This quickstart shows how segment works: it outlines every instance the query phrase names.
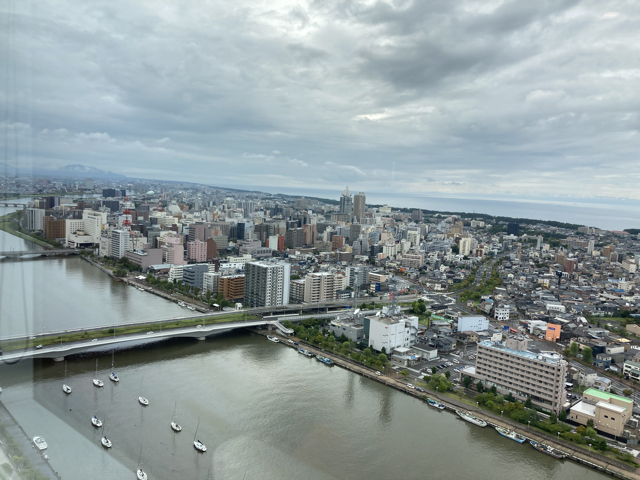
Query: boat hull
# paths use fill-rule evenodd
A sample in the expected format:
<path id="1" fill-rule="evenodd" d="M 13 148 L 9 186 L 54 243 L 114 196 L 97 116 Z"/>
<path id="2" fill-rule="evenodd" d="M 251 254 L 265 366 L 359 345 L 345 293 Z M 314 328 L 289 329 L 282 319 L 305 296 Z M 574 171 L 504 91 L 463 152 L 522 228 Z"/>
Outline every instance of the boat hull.
<path id="1" fill-rule="evenodd" d="M 104 386 L 104 382 L 100 380 L 96 379 L 94 379 L 93 382 L 94 386 L 99 387 L 99 388 Z"/>
<path id="2" fill-rule="evenodd" d="M 487 426 L 487 424 L 485 421 L 471 415 L 463 412 L 457 411 L 456 413 L 464 420 L 475 425 L 480 427 L 483 428 Z"/>
<path id="3" fill-rule="evenodd" d="M 567 458 L 565 454 L 553 448 L 535 441 L 531 439 L 530 443 L 534 448 L 542 453 L 544 453 L 557 459 L 562 459 Z"/>
<path id="4" fill-rule="evenodd" d="M 516 433 L 515 431 L 509 431 L 511 430 L 506 431 L 496 428 L 496 431 L 501 435 L 507 438 L 517 442 L 521 444 L 525 442 L 527 440 L 526 437 Z"/>
<path id="5" fill-rule="evenodd" d="M 139 397 L 139 403 L 144 406 L 148 406 L 149 405 L 149 401 L 147 399 L 143 397 Z"/>
<path id="6" fill-rule="evenodd" d="M 180 432 L 182 429 L 182 427 L 178 424 L 174 422 L 171 423 L 171 428 L 176 432 Z"/>
<path id="7" fill-rule="evenodd" d="M 112 442 L 106 438 L 104 436 L 101 441 L 102 445 L 106 448 L 111 448 L 112 446 Z"/>

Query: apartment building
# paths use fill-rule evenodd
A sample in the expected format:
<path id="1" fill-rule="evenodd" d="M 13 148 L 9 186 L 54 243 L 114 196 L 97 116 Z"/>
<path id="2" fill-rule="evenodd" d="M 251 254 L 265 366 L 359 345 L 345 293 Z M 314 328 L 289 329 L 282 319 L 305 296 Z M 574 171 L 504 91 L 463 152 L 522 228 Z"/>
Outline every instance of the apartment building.
<path id="1" fill-rule="evenodd" d="M 224 299 L 230 301 L 237 301 L 242 300 L 244 296 L 245 280 L 245 275 L 224 275 L 219 277 L 218 282 L 218 292 L 222 293 Z"/>
<path id="2" fill-rule="evenodd" d="M 408 316 L 397 314 L 385 314 L 378 316 L 372 316 L 364 318 L 364 333 L 368 340 L 368 346 L 377 351 L 381 351 L 383 347 L 387 353 L 391 353 L 396 348 L 413 346 L 417 342 L 418 322 L 418 317 L 414 316 Z"/>
<path id="3" fill-rule="evenodd" d="M 304 296 L 302 300 L 306 303 L 312 303 L 335 299 L 337 290 L 341 289 L 342 285 L 342 281 L 337 279 L 335 274 L 327 272 L 318 272 L 308 274 L 305 278 Z"/>
<path id="4" fill-rule="evenodd" d="M 46 239 L 51 240 L 65 238 L 66 227 L 65 224 L 65 219 L 57 219 L 52 216 L 44 216 L 44 234 Z"/>
<path id="5" fill-rule="evenodd" d="M 537 353 L 528 351 L 528 339 L 522 336 L 511 336 L 504 342 L 484 341 L 478 344 L 475 372 L 475 377 L 483 381 L 487 388 L 494 384 L 501 393 L 510 392 L 513 396 L 523 401 L 529 397 L 534 405 L 559 414 L 566 399 L 565 382 L 568 365 L 561 355 Z"/>
<path id="6" fill-rule="evenodd" d="M 216 272 L 208 272 L 203 274 L 203 291 L 210 291 L 214 293 L 214 294 L 218 292 L 218 285 L 221 274 Z"/>
<path id="7" fill-rule="evenodd" d="M 110 255 L 112 258 L 119 259 L 125 256 L 125 252 L 129 250 L 130 240 L 130 232 L 125 230 L 112 230 L 111 235 Z M 69 225 L 69 222 L 66 223 Z"/>
<path id="8" fill-rule="evenodd" d="M 284 262 L 277 262 L 258 261 L 245 263 L 244 303 L 252 307 L 287 305 L 289 304 L 289 292 L 291 269 L 291 264 Z"/>

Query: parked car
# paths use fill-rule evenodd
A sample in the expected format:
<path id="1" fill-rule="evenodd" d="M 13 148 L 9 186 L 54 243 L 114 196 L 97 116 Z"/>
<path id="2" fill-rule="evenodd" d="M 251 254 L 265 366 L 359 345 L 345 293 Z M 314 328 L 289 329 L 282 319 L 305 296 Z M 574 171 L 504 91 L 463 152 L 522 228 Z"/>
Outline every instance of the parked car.
<path id="1" fill-rule="evenodd" d="M 40 345 L 42 344 L 38 345 L 34 348 L 38 349 L 42 349 L 42 345 Z"/>
<path id="2" fill-rule="evenodd" d="M 416 387 L 411 384 L 407 384 L 407 387 L 411 389 L 416 389 L 414 388 Z"/>
<path id="3" fill-rule="evenodd" d="M 420 392 L 425 392 L 425 390 L 420 387 L 416 387 L 416 390 Z"/>
<path id="4" fill-rule="evenodd" d="M 376 370 L 375 375 L 380 376 L 382 375 L 381 372 L 377 371 Z"/>

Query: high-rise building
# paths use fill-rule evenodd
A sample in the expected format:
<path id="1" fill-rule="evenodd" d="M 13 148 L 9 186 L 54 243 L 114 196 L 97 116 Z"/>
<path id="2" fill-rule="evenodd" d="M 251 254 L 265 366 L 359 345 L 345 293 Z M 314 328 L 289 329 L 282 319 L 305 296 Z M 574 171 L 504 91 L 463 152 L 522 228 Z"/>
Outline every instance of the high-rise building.
<path id="1" fill-rule="evenodd" d="M 271 250 L 278 251 L 284 251 L 285 245 L 285 236 L 279 235 L 273 235 L 275 236 L 270 236 L 268 240 L 268 246 Z"/>
<path id="2" fill-rule="evenodd" d="M 334 235 L 331 240 L 332 244 L 332 250 L 338 250 L 344 247 L 344 236 Z"/>
<path id="3" fill-rule="evenodd" d="M 512 235 L 518 236 L 519 232 L 519 224 L 517 223 L 508 223 L 507 228 L 507 234 Z"/>
<path id="4" fill-rule="evenodd" d="M 368 282 L 368 276 L 369 268 L 366 266 L 354 266 L 352 267 L 347 267 L 345 270 L 345 274 L 348 279 L 348 285 L 354 288 L 357 288 L 367 284 Z"/>
<path id="5" fill-rule="evenodd" d="M 110 255 L 112 258 L 119 259 L 125 256 L 125 252 L 129 250 L 130 246 L 130 231 L 114 229 L 111 233 Z"/>
<path id="6" fill-rule="evenodd" d="M 421 209 L 416 209 L 412 211 L 411 218 L 412 221 L 417 223 L 422 222 L 423 218 L 423 213 Z"/>
<path id="7" fill-rule="evenodd" d="M 360 192 L 354 196 L 353 201 L 353 213 L 359 221 L 365 217 L 366 197 L 364 192 Z"/>
<path id="8" fill-rule="evenodd" d="M 342 214 L 353 215 L 353 199 L 349 190 L 347 186 L 341 195 L 340 202 L 340 213 Z"/>
<path id="9" fill-rule="evenodd" d="M 93 190 L 94 188 L 94 180 L 91 178 L 86 178 L 84 181 L 84 188 L 89 190 Z"/>
<path id="10" fill-rule="evenodd" d="M 190 241 L 199 240 L 203 243 L 206 239 L 207 227 L 204 223 L 193 223 L 189 225 L 189 235 L 188 240 Z"/>
<path id="11" fill-rule="evenodd" d="M 289 305 L 289 289 L 291 266 L 288 262 L 264 262 L 250 262 L 245 264 L 244 304 L 253 307 Z"/>
<path id="12" fill-rule="evenodd" d="M 26 229 L 30 231 L 40 231 L 44 230 L 44 222 L 45 210 L 38 208 L 27 208 L 24 215 L 25 221 L 23 224 Z"/>
<path id="13" fill-rule="evenodd" d="M 218 284 L 221 274 L 216 272 L 208 272 L 203 274 L 203 289 L 206 293 L 206 291 L 211 291 L 215 295 L 218 291 Z"/>
<path id="14" fill-rule="evenodd" d="M 218 282 L 218 292 L 222 294 L 224 299 L 230 301 L 238 301 L 243 300 L 245 280 L 245 275 L 224 275 L 219 277 Z"/>
<path id="15" fill-rule="evenodd" d="M 534 405 L 559 414 L 566 400 L 565 384 L 568 365 L 560 354 L 539 353 L 528 351 L 528 338 L 521 336 L 511 336 L 503 342 L 484 341 L 478 344 L 475 372 L 474 376 L 485 383 L 485 389 L 495 385 L 499 392 L 503 394 L 511 393 L 515 397 L 523 402 L 529 397 Z M 463 375 L 468 373 L 463 370 Z"/>
<path id="16" fill-rule="evenodd" d="M 192 260 L 198 263 L 202 262 L 206 262 L 207 258 L 207 243 L 196 239 L 196 240 L 187 242 L 187 256 L 188 260 Z"/>
<path id="17" fill-rule="evenodd" d="M 183 282 L 193 287 L 196 287 L 202 290 L 203 286 L 204 274 L 209 272 L 209 264 L 193 264 L 191 265 L 185 265 L 183 268 Z"/>
<path id="18" fill-rule="evenodd" d="M 57 219 L 52 216 L 45 216 L 44 219 L 44 234 L 46 239 L 51 240 L 65 238 L 65 219 Z"/>
<path id="19" fill-rule="evenodd" d="M 212 238 L 208 238 L 205 243 L 206 243 L 207 248 L 206 253 L 206 259 L 209 260 L 216 258 L 217 258 L 218 254 L 217 249 L 217 245 L 214 239 Z"/>
<path id="20" fill-rule="evenodd" d="M 309 273 L 305 278 L 304 294 L 303 301 L 310 303 L 315 303 L 328 300 L 334 300 L 336 297 L 336 291 L 341 289 L 341 283 L 335 274 L 327 272 L 316 272 L 314 273 Z"/>
<path id="21" fill-rule="evenodd" d="M 291 228 L 286 231 L 285 238 L 284 242 L 286 247 L 293 248 L 302 247 L 304 244 L 304 230 L 301 228 Z"/>
<path id="22" fill-rule="evenodd" d="M 166 264 L 181 265 L 185 265 L 186 263 L 184 259 L 184 248 L 180 237 L 175 235 L 167 235 L 163 238 L 164 244 L 162 247 L 165 257 Z"/>
<path id="23" fill-rule="evenodd" d="M 462 237 L 464 238 L 460 238 L 459 251 L 460 255 L 468 256 L 471 250 L 471 238 L 469 237 Z"/>

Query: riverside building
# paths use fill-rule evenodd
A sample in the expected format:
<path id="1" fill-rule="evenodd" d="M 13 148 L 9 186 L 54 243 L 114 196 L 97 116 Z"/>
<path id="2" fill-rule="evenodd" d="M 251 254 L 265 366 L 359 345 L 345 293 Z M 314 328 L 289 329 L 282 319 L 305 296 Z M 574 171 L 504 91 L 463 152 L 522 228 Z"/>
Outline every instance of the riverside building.
<path id="1" fill-rule="evenodd" d="M 289 305 L 289 293 L 291 265 L 285 262 L 264 262 L 250 262 L 245 264 L 244 303 L 249 306 L 254 307 Z"/>
<path id="2" fill-rule="evenodd" d="M 528 350 L 528 339 L 522 336 L 511 336 L 503 342 L 484 341 L 478 344 L 476 366 L 461 371 L 462 376 L 472 376 L 484 382 L 486 389 L 495 385 L 499 392 L 505 394 L 509 392 L 516 398 L 524 402 L 529 397 L 533 404 L 546 410 L 560 413 L 566 400 L 565 382 L 568 365 L 561 355 L 549 353 L 536 353 Z"/>

